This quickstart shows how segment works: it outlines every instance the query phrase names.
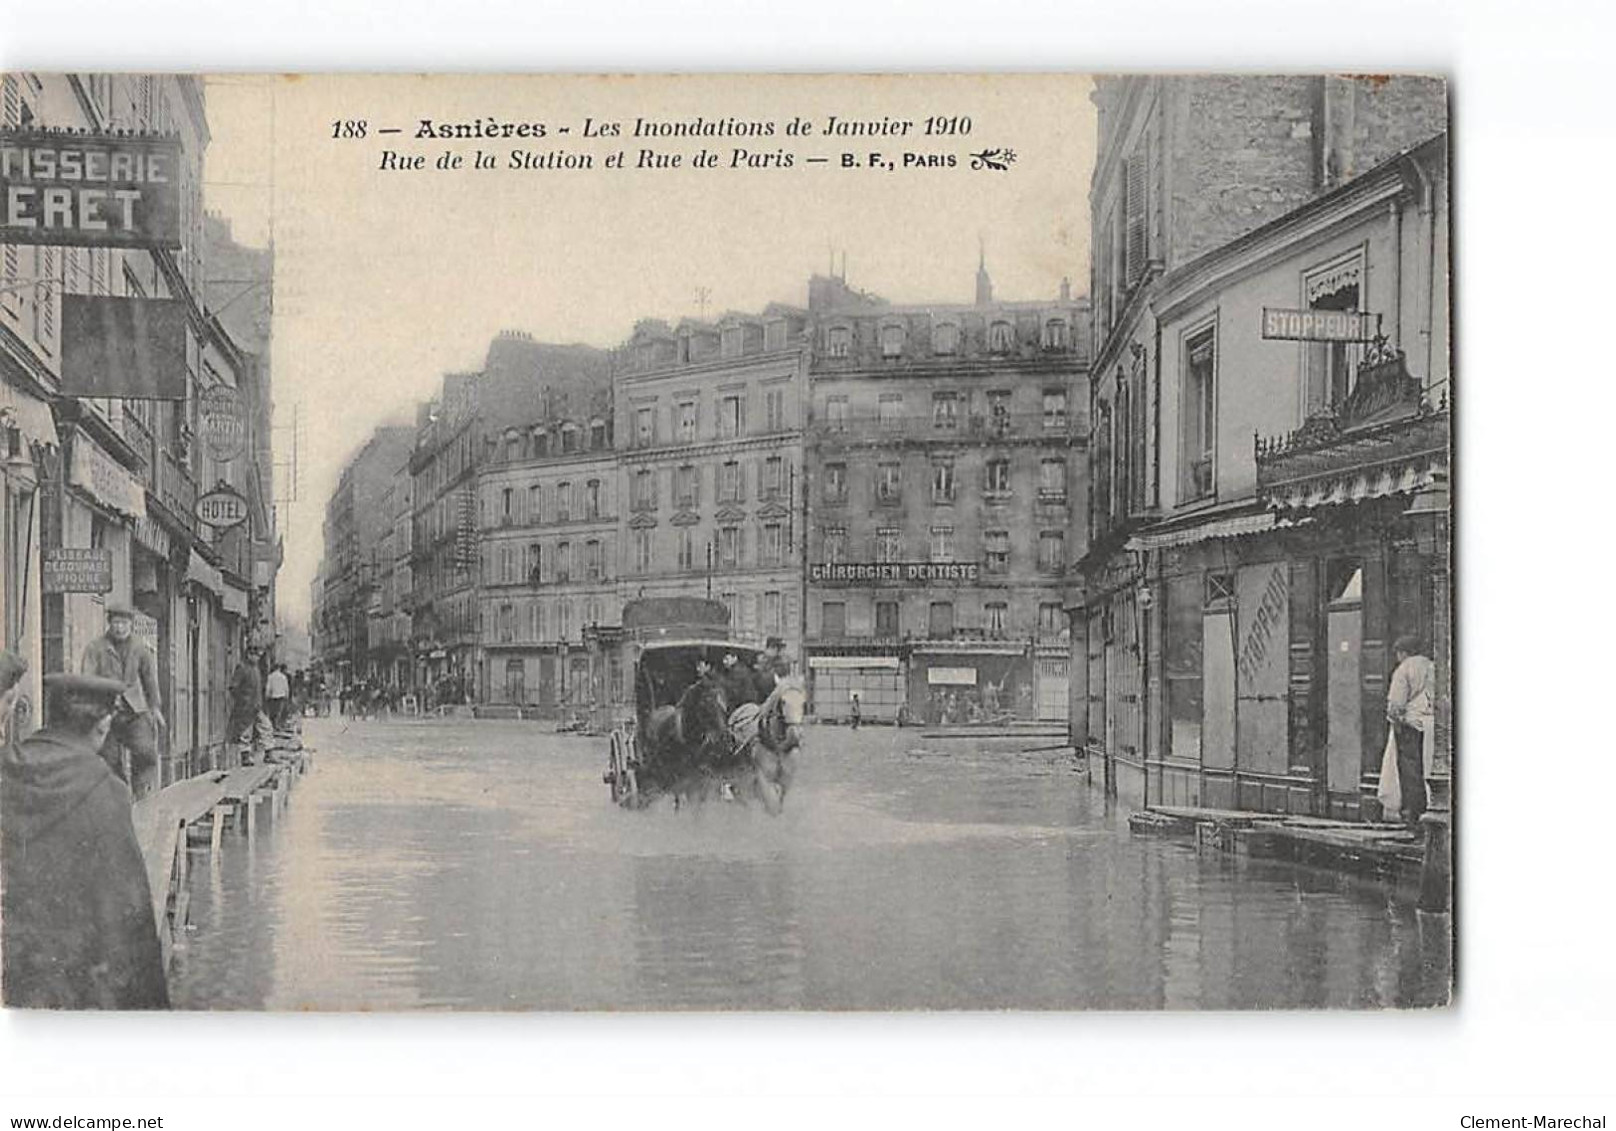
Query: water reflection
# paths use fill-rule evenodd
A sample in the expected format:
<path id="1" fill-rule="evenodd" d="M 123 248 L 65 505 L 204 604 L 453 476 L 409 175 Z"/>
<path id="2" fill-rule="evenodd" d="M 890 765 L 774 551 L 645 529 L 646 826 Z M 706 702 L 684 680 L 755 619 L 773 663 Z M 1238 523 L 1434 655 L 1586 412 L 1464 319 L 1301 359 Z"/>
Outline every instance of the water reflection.
<path id="1" fill-rule="evenodd" d="M 819 731 L 786 814 L 777 820 L 738 806 L 631 814 L 612 809 L 599 780 L 601 740 L 546 737 L 519 723 L 310 724 L 319 768 L 298 786 L 286 815 L 251 847 L 232 839 L 210 875 L 195 874 L 190 943 L 175 962 L 175 1001 L 190 1008 L 352 1009 L 1105 1008 L 1376 1007 L 1441 1001 L 1446 974 L 1439 930 L 1422 933 L 1411 909 L 1373 886 L 1298 867 L 1200 853 L 1180 842 L 1133 838 L 1056 753 L 1021 751 L 1016 743 L 927 745 L 890 731 Z"/>

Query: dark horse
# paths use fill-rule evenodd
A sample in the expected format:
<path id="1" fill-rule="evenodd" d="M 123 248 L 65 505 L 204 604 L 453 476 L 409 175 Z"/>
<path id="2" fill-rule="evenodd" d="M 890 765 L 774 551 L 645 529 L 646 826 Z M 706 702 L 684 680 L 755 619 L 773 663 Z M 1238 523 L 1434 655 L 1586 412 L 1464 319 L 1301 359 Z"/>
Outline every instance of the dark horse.
<path id="1" fill-rule="evenodd" d="M 728 703 L 722 688 L 710 679 L 698 679 L 685 690 L 675 705 L 653 708 L 645 722 L 642 744 L 651 785 L 674 794 L 676 806 L 688 796 L 704 797 L 710 791 L 715 775 L 734 768 L 736 752 L 728 727 Z"/>

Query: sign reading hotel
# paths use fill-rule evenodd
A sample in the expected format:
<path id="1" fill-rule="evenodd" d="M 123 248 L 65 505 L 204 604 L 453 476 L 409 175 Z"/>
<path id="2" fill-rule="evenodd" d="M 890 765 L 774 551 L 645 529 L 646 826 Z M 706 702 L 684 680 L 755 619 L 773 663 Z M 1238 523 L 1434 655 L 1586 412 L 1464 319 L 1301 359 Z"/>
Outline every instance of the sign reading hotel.
<path id="1" fill-rule="evenodd" d="M 180 142 L 167 136 L 112 136 L 64 131 L 0 130 L 0 242 L 130 248 L 179 248 L 182 229 Z"/>
<path id="2" fill-rule="evenodd" d="M 1316 341 L 1365 342 L 1373 340 L 1379 333 L 1380 315 L 1371 313 L 1348 311 L 1263 308 L 1262 335 L 1264 339 Z"/>
<path id="3" fill-rule="evenodd" d="M 810 563 L 809 580 L 812 584 L 911 586 L 977 584 L 980 574 L 980 564 L 976 562 L 933 562 L 855 563 Z"/>
<path id="4" fill-rule="evenodd" d="M 112 591 L 112 554 L 110 549 L 101 549 L 74 547 L 44 548 L 41 560 L 42 593 L 55 594 L 74 592 L 105 593 Z"/>
<path id="5" fill-rule="evenodd" d="M 196 505 L 196 516 L 199 521 L 220 531 L 239 525 L 248 519 L 248 507 L 246 498 L 228 484 L 221 484 L 199 498 Z"/>

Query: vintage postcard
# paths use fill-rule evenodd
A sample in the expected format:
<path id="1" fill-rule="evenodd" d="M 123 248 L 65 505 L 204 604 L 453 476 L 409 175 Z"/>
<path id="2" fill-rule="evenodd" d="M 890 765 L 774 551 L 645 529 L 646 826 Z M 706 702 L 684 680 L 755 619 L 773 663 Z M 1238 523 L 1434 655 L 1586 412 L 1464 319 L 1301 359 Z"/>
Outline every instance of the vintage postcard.
<path id="1" fill-rule="evenodd" d="M 1043 1010 L 1354 1009 L 1446 1006 L 1452 995 L 1453 811 L 1448 87 L 1442 78 L 1404 74 L 388 75 L 6 74 L 0 135 L 0 547 L 4 1004 L 14 1008 L 242 1010 Z"/>

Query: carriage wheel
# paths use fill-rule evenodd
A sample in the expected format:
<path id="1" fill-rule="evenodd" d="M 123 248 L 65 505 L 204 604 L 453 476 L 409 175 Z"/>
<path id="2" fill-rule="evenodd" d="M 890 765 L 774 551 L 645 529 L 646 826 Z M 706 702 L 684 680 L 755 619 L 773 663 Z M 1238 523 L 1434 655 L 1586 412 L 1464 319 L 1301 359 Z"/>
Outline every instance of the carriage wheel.
<path id="1" fill-rule="evenodd" d="M 611 797 L 615 804 L 630 804 L 637 795 L 636 773 L 631 766 L 632 738 L 619 730 L 613 730 L 610 737 L 609 769 L 606 776 L 611 788 Z"/>

